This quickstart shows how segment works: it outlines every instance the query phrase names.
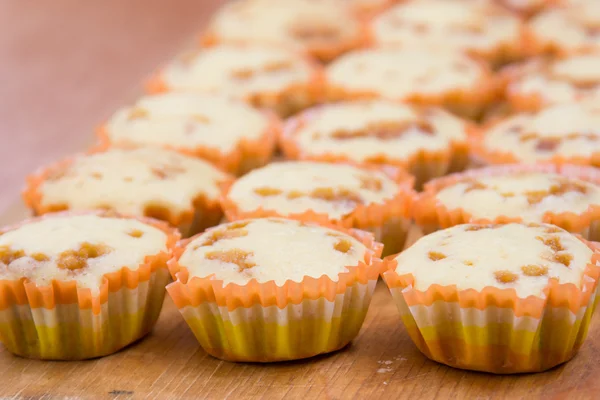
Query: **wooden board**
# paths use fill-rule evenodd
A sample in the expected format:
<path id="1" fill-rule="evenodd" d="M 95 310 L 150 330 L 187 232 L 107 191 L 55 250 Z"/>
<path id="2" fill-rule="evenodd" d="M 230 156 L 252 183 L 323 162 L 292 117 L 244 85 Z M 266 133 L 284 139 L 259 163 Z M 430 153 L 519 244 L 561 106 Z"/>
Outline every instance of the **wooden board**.
<path id="1" fill-rule="evenodd" d="M 385 287 L 379 286 L 360 336 L 348 347 L 334 354 L 301 361 L 266 365 L 229 363 L 212 358 L 203 352 L 169 299 L 155 329 L 147 338 L 112 356 L 85 362 L 41 362 L 14 357 L 0 346 L 0 398 L 183 398 L 329 399 L 404 398 L 416 399 L 441 398 L 548 398 L 589 399 L 600 398 L 600 316 L 594 316 L 590 336 L 577 357 L 569 363 L 545 373 L 516 376 L 497 376 L 451 369 L 428 360 L 416 350 L 401 324 L 398 313 Z M 176 2 L 145 0 L 86 2 L 71 0 L 32 3 L 19 0 L 0 2 L 0 76 L 3 94 L 0 98 L 0 180 L 3 190 L 0 196 L 0 208 L 14 200 L 23 178 L 33 168 L 89 143 L 91 128 L 115 108 L 133 96 L 141 79 L 159 63 L 174 54 L 198 29 L 219 2 L 203 0 L 183 0 Z M 5 211 L 0 220 L 2 224 L 17 221 L 26 215 L 24 208 L 18 203 Z"/>

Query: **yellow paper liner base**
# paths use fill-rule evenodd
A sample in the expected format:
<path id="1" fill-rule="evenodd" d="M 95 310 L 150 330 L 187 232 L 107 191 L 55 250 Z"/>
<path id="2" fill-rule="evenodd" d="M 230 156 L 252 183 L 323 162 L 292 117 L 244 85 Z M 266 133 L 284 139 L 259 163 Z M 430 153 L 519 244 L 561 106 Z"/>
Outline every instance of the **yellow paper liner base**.
<path id="1" fill-rule="evenodd" d="M 332 302 L 323 297 L 316 299 L 306 299 L 298 304 L 288 304 L 283 309 L 275 305 L 266 307 L 256 303 L 250 307 L 239 307 L 232 311 L 213 302 L 205 302 L 197 306 L 187 306 L 179 310 L 203 349 L 214 357 L 230 361 L 255 362 L 270 362 L 301 359 L 335 351 L 347 345 L 358 335 L 366 314 L 377 279 L 364 284 L 359 284 L 348 287 L 345 293 L 337 295 Z M 171 291 L 179 290 L 174 282 L 167 290 Z"/>
<path id="2" fill-rule="evenodd" d="M 572 358 L 585 340 L 596 300 L 598 280 L 600 275 L 600 254 L 596 249 L 591 260 L 586 266 L 580 287 L 573 284 L 560 284 L 556 279 L 551 278 L 541 297 L 518 298 L 514 289 L 483 288 L 480 292 L 472 289 L 459 290 L 453 285 L 448 286 L 432 285 L 425 291 L 414 289 L 415 279 L 412 274 L 398 275 L 395 270 L 398 263 L 392 258 L 386 258 L 387 270 L 383 274 L 407 331 L 414 343 L 423 354 L 433 360 L 453 367 L 501 374 L 535 372 L 547 370 Z M 593 245 L 582 239 L 592 250 Z"/>
<path id="3" fill-rule="evenodd" d="M 92 309 L 81 309 L 77 303 L 67 304 L 56 304 L 54 308 L 32 307 L 28 304 L 14 304 L 10 307 L 0 311 L 0 340 L 11 353 L 28 358 L 48 360 L 80 360 L 99 357 L 114 353 L 148 334 L 156 323 L 161 310 L 165 294 L 165 286 L 171 280 L 167 268 L 161 268 L 154 271 L 148 281 L 142 282 L 134 289 L 123 287 L 118 291 L 109 293 L 106 301 L 97 315 Z M 2 293 L 3 297 L 14 297 L 27 296 L 23 286 L 23 293 Z"/>

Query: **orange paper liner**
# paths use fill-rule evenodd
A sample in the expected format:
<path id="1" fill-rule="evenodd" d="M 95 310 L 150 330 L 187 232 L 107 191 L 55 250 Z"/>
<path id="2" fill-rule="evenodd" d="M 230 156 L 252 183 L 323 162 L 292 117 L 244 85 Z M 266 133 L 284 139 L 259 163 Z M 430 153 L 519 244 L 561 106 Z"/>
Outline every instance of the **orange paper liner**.
<path id="1" fill-rule="evenodd" d="M 399 251 L 403 248 L 409 225 L 409 207 L 416 193 L 413 189 L 414 177 L 400 169 L 394 168 L 393 170 L 387 169 L 386 174 L 394 174 L 393 178 L 399 185 L 398 191 L 394 197 L 387 199 L 381 203 L 360 204 L 351 212 L 340 218 L 333 218 L 326 214 L 308 210 L 290 214 L 281 214 L 275 210 L 260 208 L 248 211 L 242 210 L 228 195 L 233 183 L 224 186 L 221 198 L 221 205 L 229 221 L 269 217 L 279 217 L 303 221 L 308 221 L 327 226 L 337 225 L 345 229 L 354 228 L 369 231 L 383 230 L 380 235 L 375 234 L 375 239 L 384 244 L 384 253 L 389 254 Z M 348 162 L 347 164 L 360 168 L 381 171 L 378 166 L 364 165 Z"/>
<path id="2" fill-rule="evenodd" d="M 572 165 L 532 164 L 534 165 L 515 164 L 517 165 L 502 165 L 467 171 L 459 174 L 454 174 L 431 181 L 425 185 L 425 190 L 417 196 L 412 204 L 411 214 L 417 224 L 424 228 L 426 233 L 439 229 L 467 223 L 486 224 L 501 224 L 513 222 L 529 222 L 520 217 L 508 217 L 500 214 L 494 219 L 483 218 L 476 218 L 462 208 L 450 209 L 436 200 L 437 193 L 443 189 L 453 185 L 465 178 L 478 178 L 492 176 L 502 176 L 508 173 L 521 172 L 540 172 L 555 173 L 570 178 L 574 178 L 592 182 L 600 185 L 600 173 L 595 168 Z M 556 213 L 549 211 L 545 213 L 541 222 L 552 224 L 560 227 L 570 232 L 580 234 L 589 240 L 600 241 L 600 204 L 596 205 L 590 205 L 588 209 L 582 213 L 564 212 Z"/>
<path id="3" fill-rule="evenodd" d="M 84 359 L 102 356 L 114 352 L 147 334 L 155 324 L 164 298 L 164 291 L 158 296 L 156 292 L 161 288 L 151 286 L 157 272 L 167 269 L 167 262 L 171 256 L 171 252 L 180 237 L 178 232 L 163 222 L 147 218 L 136 218 L 124 217 L 112 212 L 63 212 L 30 219 L 2 229 L 0 233 L 4 233 L 22 226 L 42 219 L 60 216 L 97 214 L 118 218 L 127 218 L 134 219 L 161 230 L 167 235 L 166 244 L 168 251 L 146 256 L 143 263 L 134 271 L 124 266 L 119 270 L 105 274 L 97 295 L 92 294 L 89 288 L 78 287 L 75 281 L 52 280 L 49 285 L 39 286 L 25 278 L 13 280 L 0 280 L 0 312 L 16 311 L 12 313 L 13 319 L 8 322 L 4 319 L 0 325 L 9 330 L 0 333 L 9 351 L 25 357 L 48 359 Z M 143 282 L 149 283 L 148 293 L 139 315 L 112 315 L 110 307 L 106 307 L 110 296 L 126 289 L 136 289 Z M 71 326 L 72 322 L 61 327 L 61 315 L 75 311 L 68 306 L 76 306 L 80 313 L 89 312 L 108 323 L 108 334 L 114 329 L 113 335 L 122 335 L 119 339 L 109 338 L 111 344 L 107 347 L 103 341 L 102 332 L 80 330 L 84 326 Z M 38 326 L 35 320 L 20 320 L 18 306 L 26 306 L 29 310 L 28 316 L 37 309 L 50 310 L 54 312 L 58 325 L 58 333 L 51 333 L 48 326 Z M 94 345 L 92 349 L 78 350 L 74 343 L 79 343 L 78 334 L 87 335 L 100 335 L 92 341 Z M 72 341 L 72 347 L 62 340 Z M 49 342 L 51 347 L 43 349 Z M 70 333 L 62 332 L 68 328 Z M 120 326 L 125 323 L 132 326 Z M 79 316 L 80 321 L 86 318 Z M 18 335 L 14 332 L 23 332 Z"/>
<path id="4" fill-rule="evenodd" d="M 180 241 L 173 251 L 173 258 L 167 263 L 174 281 L 167 288 L 177 307 L 181 309 L 187 306 L 196 306 L 206 302 L 215 303 L 220 307 L 226 307 L 230 312 L 239 307 L 248 308 L 256 304 L 266 307 L 275 306 L 282 308 L 289 304 L 298 304 L 307 299 L 313 299 L 324 298 L 330 301 L 334 300 L 336 295 L 344 293 L 348 287 L 358 283 L 365 284 L 372 280 L 376 280 L 382 271 L 383 264 L 379 258 L 383 247 L 380 243 L 374 241 L 372 234 L 354 229 L 344 229 L 333 224 L 327 227 L 352 236 L 361 242 L 367 249 L 364 260 L 355 266 L 348 266 L 348 272 L 340 272 L 337 283 L 325 275 L 318 278 L 306 276 L 301 283 L 289 280 L 282 286 L 276 285 L 274 281 L 260 283 L 253 279 L 244 285 L 231 283 L 224 286 L 222 280 L 214 279 L 213 275 L 204 278 L 196 277 L 190 277 L 187 268 L 178 262 L 187 245 L 198 236 Z M 302 222 L 312 223 L 307 220 Z"/>
<path id="5" fill-rule="evenodd" d="M 411 93 L 401 98 L 391 98 L 390 100 L 413 103 L 414 104 L 424 106 L 437 106 L 445 108 L 457 114 L 466 118 L 475 119 L 479 117 L 487 106 L 500 99 L 501 93 L 496 81 L 488 67 L 483 62 L 479 62 L 484 71 L 483 75 L 479 81 L 475 83 L 471 89 L 457 89 L 436 94 Z M 372 90 L 356 90 L 343 87 L 329 82 L 325 79 L 325 93 L 326 99 L 330 102 L 345 100 L 375 99 L 385 97 L 376 91 Z"/>
<path id="6" fill-rule="evenodd" d="M 176 213 L 163 206 L 148 207 L 146 216 L 164 221 L 177 228 L 186 236 L 190 236 L 220 222 L 223 214 L 218 198 L 209 198 L 202 194 L 200 194 L 193 198 L 189 209 Z M 68 168 L 74 161 L 76 157 L 69 157 L 41 169 L 27 177 L 26 187 L 22 193 L 23 200 L 27 207 L 32 210 L 34 215 L 36 216 L 58 211 L 69 210 L 69 205 L 65 203 L 56 204 L 43 204 L 43 194 L 41 190 L 42 184 L 56 172 Z M 88 151 L 86 155 L 96 154 L 110 149 L 106 146 L 100 146 Z M 229 184 L 233 181 L 233 177 L 227 177 L 225 181 L 219 182 L 219 186 L 223 184 Z M 105 204 L 97 209 L 112 209 L 111 204 Z M 114 211 L 119 212 L 116 208 Z"/>
<path id="7" fill-rule="evenodd" d="M 324 68 L 311 58 L 304 56 L 303 59 L 310 65 L 313 70 L 312 75 L 307 82 L 297 83 L 289 86 L 283 90 L 277 91 L 254 93 L 249 95 L 241 99 L 255 107 L 269 109 L 275 112 L 282 117 L 286 117 L 312 105 L 321 102 L 323 98 L 324 84 Z M 160 69 L 146 82 L 145 88 L 147 93 L 154 94 L 180 90 L 169 85 L 164 78 Z M 190 86 L 189 91 L 194 91 L 194 88 Z"/>
<path id="8" fill-rule="evenodd" d="M 462 141 L 454 141 L 445 149 L 435 151 L 421 150 L 404 159 L 400 159 L 388 154 L 374 154 L 362 163 L 366 165 L 388 165 L 403 169 L 415 176 L 415 187 L 419 190 L 426 181 L 450 173 L 464 170 L 469 163 L 469 139 Z M 294 137 L 297 131 L 315 117 L 322 105 L 304 111 L 286 121 L 279 138 L 279 144 L 286 158 L 298 160 L 310 160 L 334 163 L 340 162 L 349 163 L 357 163 L 347 155 L 330 152 L 321 154 L 312 154 L 301 147 Z M 466 133 L 469 137 L 474 127 L 467 123 Z"/>
<path id="9" fill-rule="evenodd" d="M 203 159 L 213 164 L 219 168 L 229 173 L 237 175 L 242 175 L 250 170 L 267 164 L 273 155 L 275 148 L 277 138 L 281 129 L 281 121 L 274 115 L 270 113 L 266 113 L 269 118 L 269 124 L 259 139 L 241 138 L 236 148 L 229 152 L 224 152 L 218 148 L 206 146 L 188 147 L 179 147 L 170 145 L 165 143 L 162 147 L 176 151 L 186 155 Z M 106 125 L 102 125 L 97 132 L 99 143 L 95 149 L 96 151 L 103 150 L 111 147 L 130 146 L 143 146 L 143 143 L 139 143 L 124 141 L 119 141 L 115 142 L 111 137 Z"/>
<path id="10" fill-rule="evenodd" d="M 318 60 L 326 63 L 331 61 L 343 54 L 347 52 L 358 48 L 365 47 L 371 44 L 371 35 L 369 26 L 359 18 L 359 31 L 357 35 L 342 40 L 338 40 L 337 43 L 316 43 L 304 47 L 302 52 Z M 203 33 L 200 38 L 200 45 L 204 47 L 209 47 L 221 44 L 231 43 L 244 45 L 252 43 L 252 38 L 247 41 L 222 39 L 216 32 L 209 31 Z M 283 46 L 278 42 L 266 43 L 262 43 L 277 46 Z"/>
<path id="11" fill-rule="evenodd" d="M 468 310 L 510 309 L 515 318 L 527 317 L 540 320 L 535 337 L 540 343 L 531 349 L 531 354 L 515 355 L 511 349 L 515 343 L 490 344 L 479 348 L 462 340 L 448 336 L 443 322 L 432 320 L 433 325 L 426 328 L 434 331 L 438 340 L 429 340 L 412 317 L 402 317 L 416 346 L 428 357 L 434 360 L 454 367 L 500 373 L 534 372 L 544 370 L 569 360 L 578 350 L 586 336 L 600 274 L 600 254 L 595 246 L 583 239 L 579 239 L 595 252 L 583 273 L 581 288 L 571 283 L 561 285 L 556 278 L 551 278 L 548 285 L 544 290 L 544 297 L 532 296 L 525 298 L 518 297 L 514 289 L 501 289 L 494 287 L 486 287 L 479 291 L 472 289 L 458 290 L 455 285 L 444 286 L 433 284 L 425 292 L 414 288 L 414 276 L 410 274 L 399 275 L 395 270 L 397 266 L 396 256 L 389 256 L 384 261 L 386 271 L 382 275 L 386 283 L 396 298 L 400 310 L 407 310 L 412 313 L 411 308 L 420 306 L 431 307 L 437 304 L 456 304 L 460 307 L 462 320 L 452 321 L 461 326 L 465 334 L 470 323 Z M 550 309 L 565 309 L 576 315 L 585 310 L 581 324 L 570 338 L 574 347 L 556 355 L 546 348 L 552 339 L 553 323 L 558 323 Z M 505 330 L 500 339 L 508 332 L 512 332 L 504 340 L 515 340 L 517 326 Z M 495 331 L 488 325 L 484 325 L 481 329 L 490 329 L 489 334 L 482 334 L 488 340 L 493 340 Z M 497 360 L 518 360 L 522 363 L 497 365 Z M 492 364 L 486 365 L 490 351 L 497 354 Z M 499 323 L 493 319 L 496 314 L 492 312 L 486 323 Z M 477 349 L 485 353 L 479 357 L 475 354 Z M 457 356 L 461 351 L 465 353 L 462 360 Z M 468 359 L 472 360 L 477 364 L 469 365 Z M 445 318 L 442 314 L 436 318 Z"/>

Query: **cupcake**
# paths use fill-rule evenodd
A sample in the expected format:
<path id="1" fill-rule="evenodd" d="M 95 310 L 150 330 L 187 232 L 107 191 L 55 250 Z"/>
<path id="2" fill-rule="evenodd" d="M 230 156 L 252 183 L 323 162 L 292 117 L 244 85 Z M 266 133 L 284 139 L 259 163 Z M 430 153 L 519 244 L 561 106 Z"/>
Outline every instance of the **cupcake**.
<path id="1" fill-rule="evenodd" d="M 381 251 L 381 245 L 372 241 L 372 235 L 356 230 L 345 232 L 299 221 L 274 218 L 242 220 L 218 226 L 181 243 L 175 250 L 175 256 L 168 264 L 175 281 L 166 288 L 205 351 L 215 357 L 231 361 L 267 362 L 300 359 L 341 349 L 357 336 L 364 319 L 382 266 L 378 257 Z"/>
<path id="2" fill-rule="evenodd" d="M 363 100 L 323 105 L 299 114 L 286 122 L 280 143 L 285 155 L 292 159 L 308 159 L 326 161 L 348 161 L 371 164 L 387 164 L 406 169 L 415 176 L 417 189 L 429 179 L 464 169 L 468 161 L 468 133 L 469 125 L 465 122 L 441 109 L 408 105 L 385 100 Z"/>
<path id="3" fill-rule="evenodd" d="M 401 3 L 377 16 L 372 22 L 373 40 L 379 46 L 417 47 L 444 51 L 448 49 L 458 52 L 466 52 L 479 57 L 496 65 L 517 59 L 523 56 L 522 39 L 522 27 L 519 18 L 493 2 L 433 0 L 421 0 Z"/>
<path id="4" fill-rule="evenodd" d="M 567 0 L 559 7 L 550 7 L 535 16 L 528 24 L 531 50 L 534 54 L 566 54 L 583 50 L 600 49 L 600 2 L 585 0 Z"/>
<path id="5" fill-rule="evenodd" d="M 134 149 L 113 148 L 103 152 L 76 155 L 41 170 L 28 178 L 28 185 L 23 194 L 27 206 L 37 215 L 63 210 L 78 210 L 107 209 L 131 216 L 146 216 L 165 221 L 187 235 L 194 234 L 219 223 L 223 215 L 218 201 L 222 185 L 232 181 L 230 177 L 207 162 L 161 148 L 146 147 Z"/>
<path id="6" fill-rule="evenodd" d="M 145 336 L 153 327 L 159 315 L 165 294 L 165 286 L 171 279 L 166 265 L 179 234 L 154 220 L 123 218 L 113 214 L 82 214 L 56 213 L 31 220 L 0 230 L 0 340 L 9 352 L 24 357 L 51 360 L 78 360 L 99 357 L 111 354 Z"/>
<path id="7" fill-rule="evenodd" d="M 600 166 L 600 107 L 591 103 L 587 104 L 578 103 L 551 106 L 535 113 L 524 113 L 516 114 L 489 127 L 473 137 L 473 151 L 476 157 L 483 159 L 487 163 L 497 164 L 518 163 L 548 163 L 559 164 L 570 163 L 596 166 Z"/>
<path id="8" fill-rule="evenodd" d="M 402 250 L 409 226 L 408 205 L 413 196 L 412 184 L 414 179 L 408 174 L 396 171 L 395 179 L 376 169 L 343 164 L 334 164 L 305 161 L 295 162 L 291 161 L 271 164 L 260 169 L 255 170 L 235 181 L 226 191 L 222 200 L 222 205 L 229 220 L 274 216 L 338 225 L 347 228 L 357 228 L 373 232 L 376 240 L 384 244 L 384 250 L 388 255 Z"/>
<path id="9" fill-rule="evenodd" d="M 243 102 L 215 95 L 172 92 L 142 97 L 133 105 L 118 110 L 98 131 L 99 139 L 103 147 L 115 145 L 142 146 L 159 146 L 174 149 L 180 152 L 208 160 L 222 169 L 234 174 L 242 174 L 252 169 L 266 164 L 273 155 L 275 144 L 280 128 L 280 122 L 277 118 L 254 109 Z"/>
<path id="10" fill-rule="evenodd" d="M 541 165 L 508 165 L 490 167 L 452 175 L 430 181 L 425 186 L 425 191 L 420 194 L 413 204 L 411 212 L 416 224 L 427 233 L 443 228 L 466 223 L 492 223 L 521 222 L 550 223 L 558 226 L 570 232 L 580 234 L 585 238 L 592 241 L 600 241 L 600 176 L 595 168 L 590 167 Z"/>
<path id="11" fill-rule="evenodd" d="M 232 45 L 228 44 L 197 50 L 181 55 L 157 73 L 147 84 L 148 92 L 155 93 L 170 91 L 199 92 L 222 95 L 243 100 L 256 107 L 270 109 L 285 117 L 320 100 L 323 80 L 321 67 L 311 60 L 297 52 L 285 48 L 262 45 Z"/>
<path id="12" fill-rule="evenodd" d="M 383 98 L 395 101 L 407 101 L 423 105 L 443 106 L 460 115 L 471 118 L 478 117 L 482 112 L 497 96 L 497 90 L 489 69 L 481 63 L 459 53 L 444 50 L 434 51 L 413 48 L 401 49 L 378 48 L 351 52 L 341 57 L 329 65 L 326 70 L 326 95 L 329 101 L 344 100 Z"/>
<path id="13" fill-rule="evenodd" d="M 512 109 L 516 111 L 536 111 L 555 104 L 573 103 L 583 101 L 600 101 L 600 51 L 581 53 L 548 62 L 537 60 L 508 68 L 505 72 L 506 88 L 505 93 Z"/>
<path id="14" fill-rule="evenodd" d="M 412 340 L 422 353 L 432 360 L 457 368 L 505 374 L 543 371 L 570 360 L 576 353 L 585 339 L 592 314 L 600 268 L 600 254 L 587 242 L 553 225 L 512 223 L 504 225 L 460 225 L 433 233 L 422 238 L 398 256 L 388 259 L 389 268 L 383 275 L 401 314 L 405 326 Z"/>
<path id="15" fill-rule="evenodd" d="M 323 61 L 329 61 L 349 50 L 365 45 L 368 38 L 365 28 L 354 14 L 347 1 L 331 0 L 288 0 L 284 1 L 262 0 L 238 0 L 224 6 L 213 18 L 203 38 L 203 43 L 209 45 L 217 43 L 242 43 L 279 45 L 309 54 Z"/>
<path id="16" fill-rule="evenodd" d="M 548 7 L 559 4 L 564 0 L 497 0 L 495 1 L 518 15 L 525 18 L 530 17 L 535 14 Z"/>

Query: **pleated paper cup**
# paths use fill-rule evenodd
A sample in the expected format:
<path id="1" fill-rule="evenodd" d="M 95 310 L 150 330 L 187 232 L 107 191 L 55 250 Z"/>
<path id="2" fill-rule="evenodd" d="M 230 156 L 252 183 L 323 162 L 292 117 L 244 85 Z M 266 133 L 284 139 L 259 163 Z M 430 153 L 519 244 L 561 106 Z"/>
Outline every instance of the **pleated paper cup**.
<path id="1" fill-rule="evenodd" d="M 282 286 L 277 286 L 274 281 L 259 283 L 254 279 L 245 285 L 227 284 L 210 276 L 204 278 L 190 277 L 187 268 L 177 263 L 190 240 L 182 241 L 175 250 L 175 256 L 169 263 L 169 268 L 176 281 L 167 286 L 168 292 L 203 349 L 214 357 L 230 361 L 255 362 L 269 362 L 300 359 L 331 352 L 343 348 L 357 336 L 365 318 L 382 265 L 380 256 L 382 245 L 373 241 L 372 235 L 358 230 L 344 231 L 362 242 L 368 249 L 364 259 L 357 266 L 348 266 L 348 272 L 339 273 L 337 282 L 326 276 L 316 277 L 306 277 L 300 282 L 288 281 Z"/>

